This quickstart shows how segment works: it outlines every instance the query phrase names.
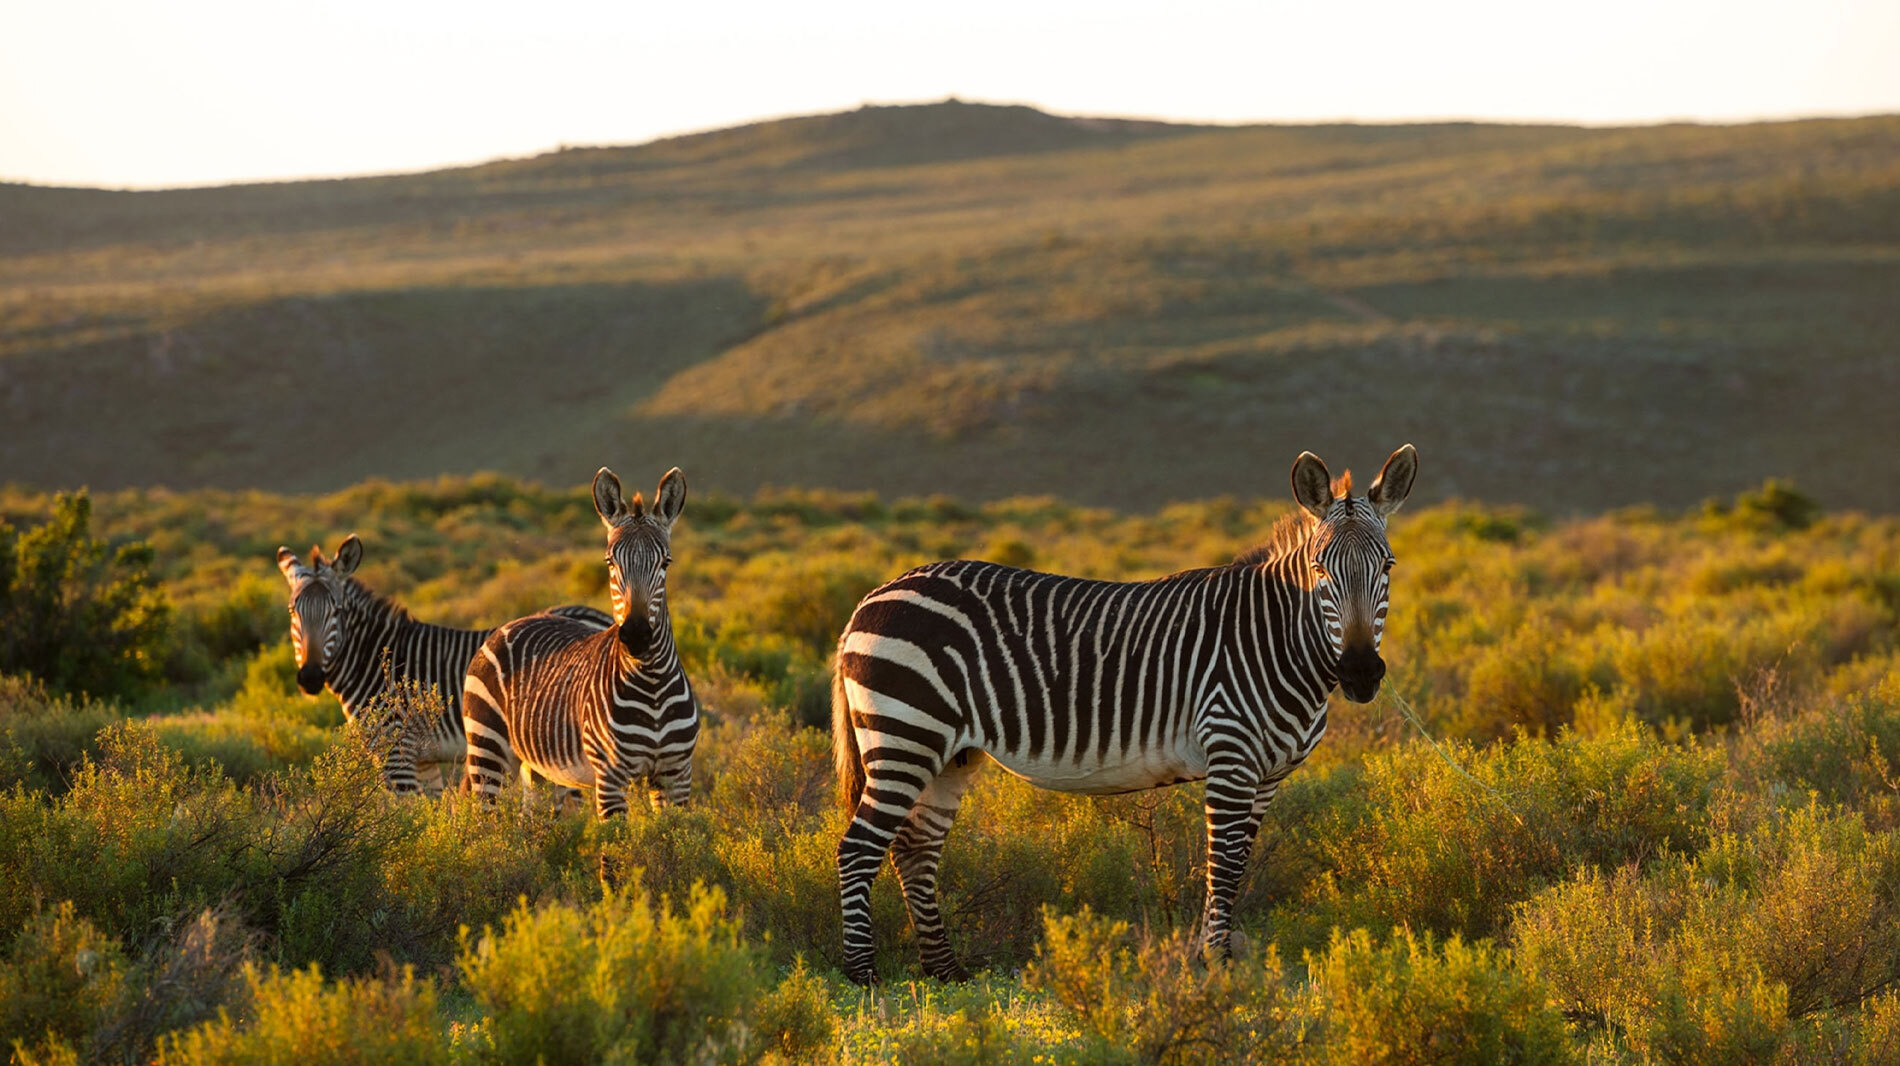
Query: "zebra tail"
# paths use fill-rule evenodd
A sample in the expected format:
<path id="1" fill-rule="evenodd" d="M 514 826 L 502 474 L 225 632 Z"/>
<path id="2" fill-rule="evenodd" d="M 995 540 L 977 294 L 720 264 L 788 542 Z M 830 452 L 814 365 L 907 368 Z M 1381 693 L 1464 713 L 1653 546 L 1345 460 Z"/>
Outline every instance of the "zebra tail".
<path id="1" fill-rule="evenodd" d="M 834 666 L 832 685 L 832 717 L 834 737 L 834 757 L 841 805 L 848 816 L 858 808 L 866 782 L 866 777 L 854 728 L 851 722 L 841 661 Z"/>

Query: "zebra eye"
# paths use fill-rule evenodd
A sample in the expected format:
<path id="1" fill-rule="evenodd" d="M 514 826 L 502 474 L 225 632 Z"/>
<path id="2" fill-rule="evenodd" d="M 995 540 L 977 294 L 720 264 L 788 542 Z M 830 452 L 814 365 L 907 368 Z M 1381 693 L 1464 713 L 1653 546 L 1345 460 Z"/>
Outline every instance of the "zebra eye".
<path id="1" fill-rule="evenodd" d="M 1396 563 L 1396 559 L 1387 559 L 1384 564 L 1384 570 L 1386 573 L 1390 573 Z"/>

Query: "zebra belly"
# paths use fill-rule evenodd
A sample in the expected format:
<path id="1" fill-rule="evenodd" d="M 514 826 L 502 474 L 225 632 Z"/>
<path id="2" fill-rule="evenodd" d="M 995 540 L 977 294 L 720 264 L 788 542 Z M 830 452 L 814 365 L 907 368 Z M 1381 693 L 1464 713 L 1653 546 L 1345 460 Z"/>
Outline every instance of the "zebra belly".
<path id="1" fill-rule="evenodd" d="M 1197 745 L 1190 748 L 1146 752 L 1132 751 L 1127 757 L 1108 760 L 1085 760 L 1080 765 L 1069 759 L 1035 759 L 1008 753 L 991 752 L 992 757 L 1011 772 L 1043 788 L 1067 792 L 1102 795 L 1131 792 L 1206 778 L 1207 758 Z"/>
<path id="2" fill-rule="evenodd" d="M 570 765 L 561 765 L 540 762 L 529 758 L 522 758 L 522 765 L 542 778 L 559 785 L 571 788 L 588 788 L 594 785 L 594 772 L 584 759 Z"/>
<path id="3" fill-rule="evenodd" d="M 566 721 L 545 721 L 553 713 L 547 708 L 537 708 L 538 714 L 523 715 L 514 722 L 511 737 L 513 753 L 522 765 L 544 779 L 569 788 L 593 787 L 595 778 L 593 767 L 584 754 L 585 745 L 580 730 Z"/>

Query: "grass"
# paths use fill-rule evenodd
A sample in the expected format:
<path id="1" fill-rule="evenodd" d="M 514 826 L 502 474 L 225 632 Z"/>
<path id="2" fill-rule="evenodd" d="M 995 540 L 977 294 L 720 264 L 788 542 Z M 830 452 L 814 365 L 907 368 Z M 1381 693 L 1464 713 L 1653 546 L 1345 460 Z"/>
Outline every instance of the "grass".
<path id="1" fill-rule="evenodd" d="M 1287 1061 L 1886 1061 L 1900 1036 L 1900 899 L 1900 687 L 1900 521 L 1818 507 L 1777 483 L 1709 507 L 1552 520 L 1527 509 L 1454 504 L 1407 510 L 1394 519 L 1395 590 L 1386 646 L 1391 686 L 1416 706 L 1459 770 L 1414 735 L 1391 700 L 1330 708 L 1328 737 L 1276 800 L 1237 905 L 1237 960 L 1207 968 L 1191 947 L 1204 870 L 1199 785 L 1097 800 L 1042 792 L 998 770 L 978 777 L 945 851 L 942 895 L 952 940 L 980 975 L 963 987 L 921 980 L 894 878 L 880 878 L 871 906 L 886 986 L 860 994 L 838 975 L 834 809 L 825 732 L 828 643 L 863 590 L 919 560 L 969 554 L 1101 577 L 1134 578 L 1232 558 L 1291 504 L 1226 498 L 1119 513 L 1036 496 L 981 503 L 808 490 L 692 497 L 676 534 L 668 598 L 706 715 L 691 806 L 599 823 L 584 809 L 393 798 L 333 703 L 294 693 L 273 547 L 363 535 L 362 578 L 435 621 L 493 624 L 524 602 L 601 601 L 600 531 L 586 496 L 491 476 L 361 484 L 327 495 L 123 489 L 93 499 L 99 536 L 149 539 L 178 633 L 206 672 L 130 706 L 56 698 L 16 678 L 0 682 L 0 1034 L 28 1057 L 244 1061 L 306 1046 L 345 1062 L 389 1057 L 524 1062 L 558 1044 L 586 1062 L 617 1055 L 729 1062 L 1205 1062 L 1247 1053 Z M 0 490 L 0 513 L 24 529 L 52 510 L 50 494 Z"/>

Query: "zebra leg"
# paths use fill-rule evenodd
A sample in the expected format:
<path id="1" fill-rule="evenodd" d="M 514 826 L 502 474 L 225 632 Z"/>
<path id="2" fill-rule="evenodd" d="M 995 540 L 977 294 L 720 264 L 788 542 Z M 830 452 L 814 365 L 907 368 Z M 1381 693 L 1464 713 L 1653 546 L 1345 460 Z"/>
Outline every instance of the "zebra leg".
<path id="1" fill-rule="evenodd" d="M 497 799 L 507 776 L 519 769 L 519 763 L 513 751 L 507 724 L 491 696 L 488 679 L 494 677 L 491 670 L 482 675 L 472 671 L 466 679 L 463 704 L 463 721 L 466 747 L 465 788 L 492 802 Z M 479 656 L 476 665 L 486 665 Z"/>
<path id="2" fill-rule="evenodd" d="M 420 795 L 423 791 L 416 766 L 412 761 L 402 758 L 399 753 L 392 753 L 385 758 L 382 773 L 385 786 L 393 793 L 399 795 Z"/>
<path id="3" fill-rule="evenodd" d="M 673 765 L 656 768 L 648 777 L 649 789 L 649 802 L 654 809 L 670 806 L 683 807 L 689 805 L 692 774 L 691 762 L 690 758 L 679 761 Z"/>
<path id="4" fill-rule="evenodd" d="M 936 775 L 935 768 L 912 764 L 882 762 L 866 767 L 866 781 L 858 807 L 838 846 L 838 861 L 845 973 L 855 984 L 868 985 L 876 982 L 874 937 L 870 914 L 870 889 L 886 855 L 920 795 Z"/>
<path id="5" fill-rule="evenodd" d="M 597 764 L 593 767 L 595 778 L 595 804 L 597 816 L 601 821 L 615 815 L 626 815 L 629 807 L 627 793 L 631 776 L 616 766 Z"/>
<path id="6" fill-rule="evenodd" d="M 420 768 L 413 745 L 401 722 L 392 715 L 380 724 L 378 741 L 388 746 L 383 755 L 382 775 L 386 787 L 393 793 L 400 795 L 419 795 L 423 793 Z"/>
<path id="7" fill-rule="evenodd" d="M 968 981 L 970 974 L 957 960 L 944 930 L 937 898 L 938 869 L 943 848 L 961 801 L 981 764 L 977 752 L 967 749 L 954 758 L 925 789 L 891 845 L 890 854 L 900 880 L 926 973 L 942 981 Z"/>
<path id="8" fill-rule="evenodd" d="M 1232 906 L 1248 863 L 1264 812 L 1278 785 L 1263 790 L 1258 773 L 1244 763 L 1210 764 L 1205 804 L 1207 843 L 1207 890 L 1202 921 L 1204 950 L 1211 950 L 1227 957 Z"/>

